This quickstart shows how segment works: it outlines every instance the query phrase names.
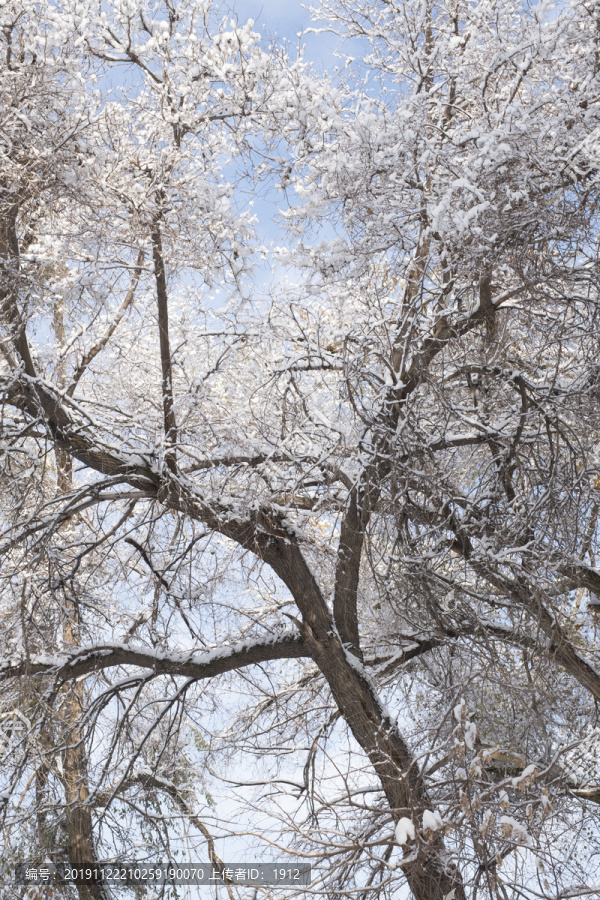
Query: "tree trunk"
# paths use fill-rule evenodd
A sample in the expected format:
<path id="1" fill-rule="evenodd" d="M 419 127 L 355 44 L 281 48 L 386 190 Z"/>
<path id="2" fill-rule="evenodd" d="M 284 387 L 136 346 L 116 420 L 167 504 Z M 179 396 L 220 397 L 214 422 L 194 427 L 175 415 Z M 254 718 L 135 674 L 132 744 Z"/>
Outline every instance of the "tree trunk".
<path id="1" fill-rule="evenodd" d="M 176 471 L 176 460 L 174 446 L 177 441 L 177 432 L 173 396 L 173 378 L 169 334 L 168 307 L 168 299 L 165 268 L 163 255 L 160 225 L 160 217 L 158 213 L 153 223 L 151 235 L 156 283 L 161 367 L 162 371 L 162 393 L 165 441 L 166 445 L 165 462 L 171 471 Z"/>
<path id="2" fill-rule="evenodd" d="M 80 724 L 84 709 L 84 683 L 73 680 L 69 685 L 61 706 L 62 758 L 62 781 L 65 793 L 66 817 L 66 827 L 68 840 L 67 851 L 70 867 L 96 863 L 91 809 L 88 803 L 89 793 L 85 736 Z M 63 597 L 64 603 L 63 643 L 69 647 L 76 648 L 81 645 L 79 630 L 79 613 L 76 599 L 69 597 L 65 589 Z M 57 494 L 63 494 L 72 489 L 73 460 L 69 454 L 57 448 L 55 454 L 57 473 Z M 101 884 L 77 884 L 79 900 L 106 900 L 106 895 Z M 54 329 L 59 347 L 65 343 L 64 313 L 59 301 L 54 307 Z M 65 365 L 61 362 L 58 374 L 59 387 L 64 390 L 66 379 Z"/>
<path id="3" fill-rule="evenodd" d="M 375 687 L 358 658 L 344 648 L 320 590 L 297 544 L 291 539 L 285 542 L 257 536 L 262 544 L 262 555 L 291 590 L 303 617 L 299 627 L 312 657 L 328 684 L 337 706 L 356 740 L 368 757 L 376 772 L 389 805 L 392 818 L 396 823 L 403 815 L 412 818 L 418 830 L 423 811 L 433 808 L 421 772 L 401 734 L 378 698 Z M 417 859 L 403 866 L 409 886 L 416 900 L 444 900 L 454 891 L 453 900 L 466 900 L 462 879 L 456 868 L 445 860 L 446 851 L 441 836 L 430 843 L 419 834 Z M 405 847 L 405 856 L 411 855 L 411 847 Z"/>

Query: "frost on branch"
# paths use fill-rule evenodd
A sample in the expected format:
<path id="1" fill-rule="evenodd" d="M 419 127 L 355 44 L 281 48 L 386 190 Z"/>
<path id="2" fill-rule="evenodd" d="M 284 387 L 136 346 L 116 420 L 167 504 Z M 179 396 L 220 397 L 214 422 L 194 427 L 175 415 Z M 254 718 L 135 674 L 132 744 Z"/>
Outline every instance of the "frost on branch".
<path id="1" fill-rule="evenodd" d="M 531 839 L 525 827 L 511 816 L 501 816 L 499 820 L 500 830 L 502 837 L 515 843 L 527 846 L 531 845 Z"/>
<path id="2" fill-rule="evenodd" d="M 554 896 L 568 897 L 598 884 L 600 775 L 594 748 L 600 669 L 593 598 L 599 596 L 600 424 L 598 217 L 600 84 L 598 3 L 436 2 L 324 0 L 300 45 L 264 38 L 258 7 L 248 22 L 223 3 L 65 0 L 61 4 L 10 0 L 0 7 L 0 676 L 0 723 L 25 716 L 28 728 L 5 736 L 0 788 L 3 859 L 10 868 L 25 846 L 59 861 L 207 857 L 222 871 L 218 847 L 236 855 L 241 843 L 315 865 L 315 893 L 340 897 L 501 900 L 539 897 L 538 859 Z M 340 54 L 313 67 L 311 43 L 326 34 Z M 78 900 L 107 900 L 101 889 L 81 888 Z"/>

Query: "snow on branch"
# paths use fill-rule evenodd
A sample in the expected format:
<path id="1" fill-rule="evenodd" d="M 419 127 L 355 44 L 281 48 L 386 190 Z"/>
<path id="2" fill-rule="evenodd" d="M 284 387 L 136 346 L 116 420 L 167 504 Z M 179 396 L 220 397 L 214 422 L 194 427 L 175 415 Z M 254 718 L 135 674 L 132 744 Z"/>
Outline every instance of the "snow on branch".
<path id="1" fill-rule="evenodd" d="M 116 666 L 133 666 L 151 671 L 156 675 L 173 675 L 202 680 L 247 666 L 280 659 L 291 659 L 305 657 L 310 655 L 302 639 L 291 632 L 279 636 L 270 641 L 248 641 L 229 646 L 217 647 L 208 651 L 175 652 L 155 651 L 126 644 L 114 643 L 82 648 L 72 655 L 65 657 L 40 656 L 17 660 L 7 660 L 0 664 L 0 677 L 7 678 L 46 675 L 53 675 L 57 684 Z"/>

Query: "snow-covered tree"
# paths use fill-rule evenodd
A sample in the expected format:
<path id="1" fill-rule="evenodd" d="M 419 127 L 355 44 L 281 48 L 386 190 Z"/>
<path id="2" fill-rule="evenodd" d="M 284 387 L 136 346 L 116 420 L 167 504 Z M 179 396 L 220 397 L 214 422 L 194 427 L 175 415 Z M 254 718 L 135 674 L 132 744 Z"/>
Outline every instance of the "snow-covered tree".
<path id="1" fill-rule="evenodd" d="M 595 612 L 600 582 L 595 564 L 600 496 L 598 193 L 600 82 L 600 4 L 379 0 L 325 0 L 317 14 L 354 56 L 325 76 L 205 0 L 14 2 L 1 6 L 0 179 L 2 519 L 2 817 L 6 864 L 38 854 L 60 860 L 161 859 L 190 846 L 222 868 L 216 839 L 238 854 L 242 839 L 314 862 L 313 894 L 450 900 L 584 896 L 599 890 L 595 716 L 600 685 Z M 264 226 L 274 199 L 280 211 L 279 236 Z M 108 896 L 105 887 L 80 885 L 80 900 Z"/>

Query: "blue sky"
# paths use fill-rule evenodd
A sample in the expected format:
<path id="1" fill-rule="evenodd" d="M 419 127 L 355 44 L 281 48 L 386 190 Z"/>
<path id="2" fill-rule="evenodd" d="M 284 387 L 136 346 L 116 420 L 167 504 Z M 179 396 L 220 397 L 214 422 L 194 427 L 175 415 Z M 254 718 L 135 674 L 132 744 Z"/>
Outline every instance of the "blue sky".
<path id="1" fill-rule="evenodd" d="M 264 38 L 265 47 L 272 41 L 278 44 L 288 43 L 292 59 L 297 47 L 302 43 L 304 59 L 311 62 L 318 73 L 331 73 L 345 65 L 343 60 L 334 54 L 341 46 L 341 39 L 331 32 L 311 33 L 311 29 L 317 27 L 308 8 L 309 3 L 318 6 L 318 0 L 309 0 L 306 4 L 298 0 L 213 0 L 213 9 L 217 19 L 234 17 L 241 23 L 253 18 L 255 30 Z M 271 186 L 264 185 L 257 193 L 250 186 L 244 198 L 243 189 L 240 197 L 253 203 L 253 212 L 259 218 L 256 227 L 259 240 L 267 246 L 287 244 L 288 237 L 279 217 L 279 210 L 286 207 L 288 202 L 294 202 L 293 193 L 285 197 Z M 254 292 L 262 293 L 275 283 L 283 283 L 290 277 L 298 277 L 298 273 L 284 272 L 278 265 L 270 272 L 270 262 L 257 264 L 253 278 Z"/>
<path id="2" fill-rule="evenodd" d="M 253 18 L 258 25 L 265 26 L 269 33 L 293 38 L 299 30 L 303 30 L 310 26 L 310 14 L 302 3 L 297 0 L 216 0 L 215 7 L 221 7 L 225 10 L 233 8 L 241 19 Z"/>
<path id="3" fill-rule="evenodd" d="M 214 5 L 215 10 L 223 9 L 223 15 L 232 10 L 242 22 L 251 17 L 255 22 L 257 31 L 266 37 L 284 39 L 293 45 L 298 45 L 298 33 L 303 33 L 315 26 L 307 7 L 309 5 L 319 6 L 317 0 L 304 4 L 298 0 L 215 0 Z M 306 48 L 306 57 L 311 60 L 318 69 L 326 68 L 330 70 L 341 62 L 333 57 L 336 48 L 340 46 L 340 39 L 330 33 L 306 34 L 302 41 Z"/>

